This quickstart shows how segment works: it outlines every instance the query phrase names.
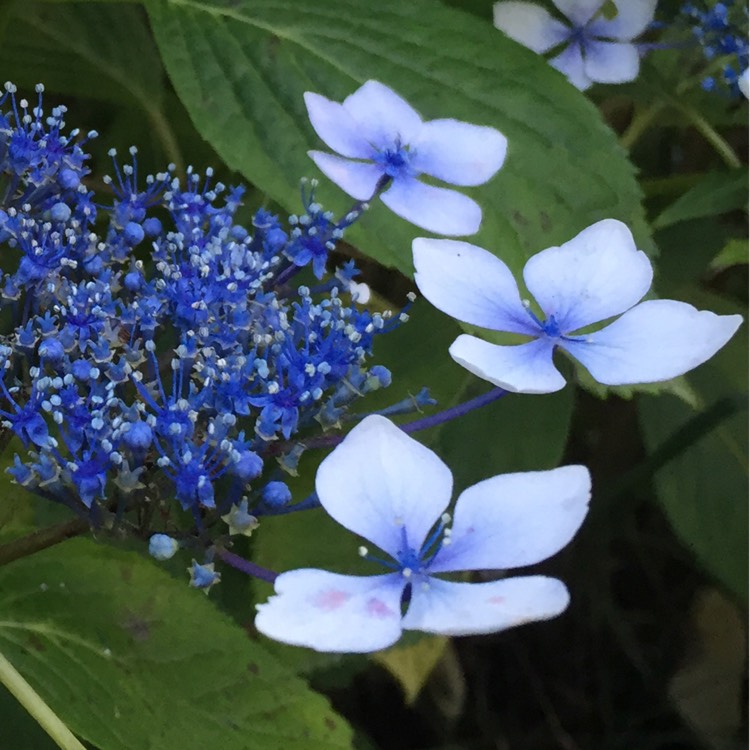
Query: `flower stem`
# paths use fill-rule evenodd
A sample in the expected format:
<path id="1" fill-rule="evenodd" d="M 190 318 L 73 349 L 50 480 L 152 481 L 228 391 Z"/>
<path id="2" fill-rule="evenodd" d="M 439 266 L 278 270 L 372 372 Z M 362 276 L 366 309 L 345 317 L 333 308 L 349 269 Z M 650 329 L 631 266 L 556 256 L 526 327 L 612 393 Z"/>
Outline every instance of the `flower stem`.
<path id="1" fill-rule="evenodd" d="M 706 119 L 696 109 L 680 104 L 676 104 L 677 108 L 682 112 L 696 129 L 714 149 L 727 166 L 734 169 L 740 168 L 743 165 L 730 145 Z"/>
<path id="2" fill-rule="evenodd" d="M 86 750 L 65 724 L 7 659 L 0 652 L 0 681 L 38 723 L 55 743 L 63 750 Z"/>
<path id="3" fill-rule="evenodd" d="M 87 519 L 75 518 L 57 525 L 42 529 L 20 538 L 7 543 L 0 546 L 0 565 L 5 564 L 30 555 L 82 534 L 89 530 L 90 524 Z"/>
<path id="4" fill-rule="evenodd" d="M 481 395 L 455 406 L 432 415 L 415 420 L 398 426 L 406 433 L 411 433 L 431 428 L 445 423 L 495 401 L 509 393 L 502 388 L 496 387 Z M 305 448 L 320 448 L 336 446 L 343 441 L 344 435 L 334 435 L 328 436 L 324 435 L 319 437 L 304 441 Z"/>
<path id="5" fill-rule="evenodd" d="M 657 101 L 650 106 L 639 111 L 635 115 L 627 128 L 620 138 L 620 143 L 626 150 L 632 150 L 634 145 L 647 130 L 665 107 L 664 101 Z"/>
<path id="6" fill-rule="evenodd" d="M 432 415 L 401 425 L 400 426 L 402 430 L 408 433 L 416 432 L 436 426 L 462 416 L 476 409 L 493 402 L 506 395 L 509 392 L 497 386 L 491 390 L 483 394 L 458 405 Z"/>
<path id="7" fill-rule="evenodd" d="M 314 509 L 322 506 L 315 491 L 313 492 L 301 501 L 297 503 L 283 506 L 278 508 L 268 507 L 261 507 L 253 510 L 253 514 L 258 517 L 264 517 L 284 515 L 298 511 Z"/>
<path id="8" fill-rule="evenodd" d="M 264 581 L 273 584 L 278 575 L 274 572 L 247 560 L 225 549 L 217 549 L 215 555 L 225 563 L 246 574 Z"/>

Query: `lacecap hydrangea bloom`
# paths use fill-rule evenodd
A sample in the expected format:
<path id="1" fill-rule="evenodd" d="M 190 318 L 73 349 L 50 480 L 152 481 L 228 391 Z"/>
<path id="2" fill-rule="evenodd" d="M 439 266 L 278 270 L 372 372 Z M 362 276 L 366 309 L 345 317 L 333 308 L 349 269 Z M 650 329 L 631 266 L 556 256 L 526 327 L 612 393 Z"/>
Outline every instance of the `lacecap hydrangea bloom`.
<path id="1" fill-rule="evenodd" d="M 360 201 L 368 201 L 382 191 L 380 198 L 393 212 L 415 225 L 432 232 L 452 236 L 476 234 L 481 222 L 481 209 L 475 201 L 454 190 L 428 185 L 418 178 L 423 174 L 457 186 L 476 186 L 485 183 L 499 170 L 505 160 L 507 139 L 494 128 L 475 125 L 453 119 L 423 120 L 409 104 L 388 87 L 376 81 L 368 81 L 340 104 L 315 93 L 306 92 L 305 99 L 311 123 L 317 134 L 336 154 L 314 151 L 308 152 L 322 172 L 349 195 Z"/>
<path id="2" fill-rule="evenodd" d="M 645 31 L 653 19 L 657 0 L 603 0 L 552 0 L 568 24 L 556 19 L 546 10 L 538 5 L 526 2 L 504 1 L 494 4 L 494 25 L 516 41 L 540 54 L 563 48 L 548 62 L 565 75 L 574 86 L 581 90 L 587 89 L 594 83 L 621 83 L 633 80 L 637 77 L 640 65 L 639 50 L 633 40 Z M 617 11 L 613 17 L 608 17 L 606 9 L 611 4 Z"/>
<path id="3" fill-rule="evenodd" d="M 450 519 L 446 512 L 452 493 L 452 472 L 436 455 L 383 417 L 372 415 L 360 422 L 321 464 L 316 475 L 316 491 L 325 510 L 344 527 L 377 545 L 391 559 L 379 561 L 390 571 L 384 575 L 350 576 L 317 569 L 300 569 L 281 574 L 275 581 L 275 595 L 259 607 L 255 625 L 261 633 L 283 642 L 329 652 L 369 652 L 388 647 L 399 639 L 404 629 L 449 635 L 463 635 L 493 632 L 560 614 L 568 606 L 569 594 L 562 581 L 540 575 L 522 576 L 481 583 L 442 580 L 437 574 L 482 570 L 503 570 L 536 564 L 556 553 L 572 539 L 586 515 L 590 494 L 590 476 L 583 466 L 566 466 L 554 470 L 494 476 L 463 491 L 456 502 L 452 530 L 446 526 Z"/>
<path id="4" fill-rule="evenodd" d="M 566 382 L 553 363 L 553 352 L 559 347 L 583 364 L 597 381 L 607 385 L 626 385 L 669 380 L 709 360 L 731 338 L 743 320 L 739 315 L 721 316 L 672 299 L 639 302 L 652 285 L 653 269 L 646 255 L 636 247 L 629 229 L 621 222 L 609 219 L 593 224 L 564 245 L 547 249 L 531 257 L 523 270 L 524 283 L 537 302 L 541 316 L 520 295 L 516 281 L 505 263 L 484 249 L 461 241 L 420 238 L 413 241 L 415 280 L 422 294 L 437 308 L 459 320 L 483 328 L 528 336 L 531 342 L 503 347 L 464 333 L 448 349 L 454 360 L 475 374 L 511 392 L 546 393 L 560 390 Z M 581 330 L 619 315 L 619 319 L 595 332 L 585 333 Z"/>
<path id="5" fill-rule="evenodd" d="M 230 188 L 190 168 L 182 181 L 171 166 L 157 175 L 140 175 L 135 147 L 124 165 L 111 151 L 113 174 L 103 178 L 108 194 L 95 196 L 87 182 L 89 157 L 83 147 L 97 134 L 66 130 L 64 106 L 44 113 L 41 85 L 32 106 L 7 83 L 0 97 L 0 238 L 4 256 L 0 279 L 0 308 L 11 325 L 0 336 L 0 423 L 19 439 L 19 451 L 8 473 L 25 489 L 67 506 L 96 525 L 145 503 L 162 510 L 175 505 L 194 521 L 194 530 L 175 524 L 167 512 L 146 514 L 162 528 L 138 529 L 155 559 L 168 559 L 180 545 L 204 551 L 207 528 L 220 529 L 223 537 L 251 533 L 259 515 L 288 510 L 292 499 L 280 472 L 294 473 L 304 446 L 294 438 L 299 432 L 336 427 L 357 399 L 390 383 L 390 371 L 369 362 L 375 337 L 397 326 L 400 319 L 361 308 L 345 290 L 356 288 L 354 263 L 330 269 L 329 256 L 347 227 L 361 215 L 355 209 L 339 220 L 315 202 L 313 190 L 303 191 L 303 211 L 284 222 L 260 208 L 245 227 L 236 220 L 245 189 Z M 318 282 L 312 288 L 291 282 L 306 265 Z M 215 579 L 200 567 L 193 578 L 194 586 L 207 586 Z"/>

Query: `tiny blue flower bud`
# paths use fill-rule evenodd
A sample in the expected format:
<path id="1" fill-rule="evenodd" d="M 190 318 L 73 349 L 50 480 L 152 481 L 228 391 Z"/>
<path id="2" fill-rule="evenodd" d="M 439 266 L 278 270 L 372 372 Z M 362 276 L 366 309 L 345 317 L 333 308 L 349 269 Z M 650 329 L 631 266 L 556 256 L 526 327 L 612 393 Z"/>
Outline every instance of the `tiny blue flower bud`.
<path id="1" fill-rule="evenodd" d="M 264 502 L 271 507 L 282 507 L 286 505 L 291 501 L 292 497 L 291 493 L 288 487 L 284 482 L 276 481 L 271 481 L 262 489 L 262 497 Z"/>
<path id="2" fill-rule="evenodd" d="M 141 287 L 143 283 L 143 276 L 137 271 L 131 271 L 125 275 L 123 284 L 127 290 L 133 292 L 137 292 Z"/>
<path id="3" fill-rule="evenodd" d="M 63 189 L 68 189 L 73 190 L 77 188 L 80 183 L 80 175 L 75 171 L 69 168 L 65 168 L 59 171 L 58 182 Z"/>
<path id="4" fill-rule="evenodd" d="M 128 430 L 124 432 L 122 439 L 126 446 L 132 450 L 138 452 L 145 452 L 151 445 L 153 438 L 153 432 L 150 426 L 144 422 L 139 421 L 131 424 Z"/>
<path id="5" fill-rule="evenodd" d="M 370 369 L 370 375 L 377 378 L 381 388 L 385 388 L 391 385 L 392 379 L 391 372 L 385 367 L 381 365 L 376 365 Z"/>
<path id="6" fill-rule="evenodd" d="M 77 379 L 85 381 L 91 378 L 92 373 L 91 372 L 93 368 L 89 362 L 85 360 L 76 360 L 72 365 L 72 373 Z"/>
<path id="7" fill-rule="evenodd" d="M 247 481 L 254 479 L 262 472 L 263 466 L 263 461 L 257 453 L 249 450 L 241 451 L 239 459 L 232 466 L 232 472 L 242 480 Z"/>
<path id="8" fill-rule="evenodd" d="M 162 233 L 162 224 L 160 220 L 154 217 L 146 219 L 143 223 L 142 226 L 146 236 L 152 237 L 156 237 Z"/>
<path id="9" fill-rule="evenodd" d="M 170 559 L 177 551 L 179 547 L 179 543 L 171 537 L 165 534 L 156 533 L 151 536 L 149 542 L 149 554 L 156 559 L 160 561 L 164 561 Z"/>
<path id="10" fill-rule="evenodd" d="M 41 360 L 49 362 L 53 364 L 59 362 L 63 359 L 65 352 L 62 344 L 56 337 L 43 340 L 39 347 L 39 356 Z"/>
<path id="11" fill-rule="evenodd" d="M 135 222 L 130 222 L 124 227 L 123 235 L 127 244 L 132 247 L 137 245 L 144 240 L 145 233 L 143 227 L 139 224 Z"/>
<path id="12" fill-rule="evenodd" d="M 101 271 L 104 265 L 101 257 L 97 254 L 85 259 L 83 265 L 87 273 L 93 276 L 97 276 Z"/>
<path id="13" fill-rule="evenodd" d="M 245 228 L 240 225 L 234 225 L 231 230 L 230 235 L 234 240 L 238 242 L 242 242 L 247 237 L 249 233 Z"/>
<path id="14" fill-rule="evenodd" d="M 51 207 L 50 212 L 50 216 L 54 222 L 67 222 L 71 215 L 71 209 L 66 203 L 58 202 Z"/>

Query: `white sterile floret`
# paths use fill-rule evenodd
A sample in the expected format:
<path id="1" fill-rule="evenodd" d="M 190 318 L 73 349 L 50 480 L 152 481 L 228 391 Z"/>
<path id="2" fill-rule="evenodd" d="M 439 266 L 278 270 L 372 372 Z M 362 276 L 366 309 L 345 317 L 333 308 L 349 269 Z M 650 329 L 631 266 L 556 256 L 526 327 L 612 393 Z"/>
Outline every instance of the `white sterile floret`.
<path id="1" fill-rule="evenodd" d="M 340 104 L 313 92 L 305 93 L 305 101 L 312 126 L 318 135 L 335 154 L 313 151 L 308 153 L 324 174 L 352 197 L 360 201 L 368 201 L 384 188 L 380 198 L 397 215 L 426 230 L 451 236 L 475 234 L 481 222 L 481 209 L 477 203 L 457 191 L 426 184 L 419 179 L 423 174 L 457 186 L 476 186 L 487 182 L 501 167 L 505 159 L 507 139 L 494 128 L 475 125 L 452 119 L 423 120 L 409 104 L 388 87 L 376 81 L 368 81 Z"/>
<path id="2" fill-rule="evenodd" d="M 505 0 L 494 4 L 494 25 L 514 40 L 540 54 L 551 52 L 556 55 L 550 59 L 550 64 L 565 75 L 572 84 L 582 91 L 588 88 L 595 82 L 614 84 L 633 80 L 638 76 L 640 59 L 639 50 L 633 40 L 645 31 L 653 19 L 657 0 L 553 0 L 554 5 L 567 20 L 567 24 L 557 19 L 541 6 L 533 3 Z M 607 6 L 611 3 L 617 13 L 609 18 Z"/>
<path id="3" fill-rule="evenodd" d="M 551 618 L 563 612 L 570 599 L 561 581 L 536 574 L 484 583 L 461 583 L 439 579 L 436 574 L 480 570 L 503 570 L 535 564 L 555 554 L 571 540 L 586 515 L 590 493 L 590 476 L 583 466 L 568 466 L 549 471 L 494 476 L 463 491 L 456 502 L 450 546 L 439 543 L 446 519 L 444 515 L 452 494 L 452 475 L 441 459 L 382 416 L 371 415 L 358 424 L 320 465 L 316 479 L 316 492 L 324 509 L 347 529 L 379 546 L 392 560 L 387 574 L 363 577 L 344 575 L 311 568 L 282 573 L 275 581 L 275 595 L 259 607 L 255 625 L 261 633 L 283 642 L 329 652 L 367 652 L 385 648 L 396 642 L 404 630 L 419 630 L 448 636 L 493 632 L 531 621 Z M 375 561 L 364 546 L 358 553 Z M 407 599 L 409 604 L 402 616 L 402 602 Z"/>
<path id="4" fill-rule="evenodd" d="M 475 374 L 510 392 L 547 393 L 562 389 L 566 382 L 553 363 L 553 351 L 558 348 L 580 361 L 597 381 L 606 385 L 628 385 L 669 380 L 702 364 L 727 343 L 742 322 L 741 315 L 717 315 L 674 300 L 641 300 L 651 286 L 653 271 L 647 256 L 637 249 L 629 229 L 619 221 L 608 219 L 592 225 L 561 246 L 549 248 L 531 257 L 523 271 L 524 282 L 541 310 L 540 318 L 521 298 L 514 276 L 502 260 L 483 249 L 464 242 L 418 238 L 413 243 L 415 282 L 426 299 L 443 312 L 471 325 L 531 337 L 529 342 L 511 346 L 498 345 L 464 333 L 448 349 L 454 360 Z M 618 315 L 614 322 L 594 332 L 580 335 L 578 331 Z"/>

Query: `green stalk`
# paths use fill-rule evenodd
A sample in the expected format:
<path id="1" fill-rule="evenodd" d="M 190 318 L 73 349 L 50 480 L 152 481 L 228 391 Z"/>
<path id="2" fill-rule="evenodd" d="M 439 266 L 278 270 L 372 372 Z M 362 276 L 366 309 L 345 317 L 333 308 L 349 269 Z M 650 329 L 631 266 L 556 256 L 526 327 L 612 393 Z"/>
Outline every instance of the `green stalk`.
<path id="1" fill-rule="evenodd" d="M 620 138 L 620 143 L 625 149 L 630 150 L 637 141 L 649 128 L 653 122 L 665 107 L 665 101 L 659 100 L 648 107 L 640 110 L 633 118 L 630 124 Z"/>
<path id="2" fill-rule="evenodd" d="M 705 139 L 711 145 L 727 166 L 733 169 L 739 168 L 743 165 L 730 145 L 698 111 L 690 107 L 676 103 L 676 107 L 686 116 L 691 123 Z"/>
<path id="3" fill-rule="evenodd" d="M 76 518 L 53 526 L 38 530 L 28 535 L 0 545 L 0 566 L 43 550 L 71 538 L 81 535 L 90 529 L 90 525 L 88 521 Z"/>
<path id="4" fill-rule="evenodd" d="M 55 743 L 63 750 L 87 750 L 84 747 L 63 722 L 7 659 L 0 652 L 0 681 L 38 723 Z"/>

